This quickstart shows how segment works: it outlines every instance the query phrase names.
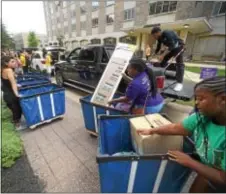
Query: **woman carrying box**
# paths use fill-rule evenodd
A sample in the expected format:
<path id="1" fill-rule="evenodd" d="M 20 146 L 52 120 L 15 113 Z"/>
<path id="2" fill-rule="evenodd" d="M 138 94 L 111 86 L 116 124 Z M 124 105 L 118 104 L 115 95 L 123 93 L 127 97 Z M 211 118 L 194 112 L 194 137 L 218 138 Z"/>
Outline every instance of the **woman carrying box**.
<path id="1" fill-rule="evenodd" d="M 159 113 L 162 108 L 164 104 L 164 100 L 160 93 L 157 92 L 156 82 L 155 78 L 149 68 L 147 68 L 146 64 L 142 59 L 138 58 L 132 58 L 129 65 L 127 70 L 130 77 L 133 78 L 130 82 L 126 90 L 125 96 L 115 99 L 114 99 L 108 103 L 111 104 L 116 104 L 115 108 L 120 109 L 121 105 L 130 104 L 130 109 L 133 115 L 134 114 L 144 114 Z"/>
<path id="2" fill-rule="evenodd" d="M 179 135 L 188 136 L 193 135 L 193 137 L 197 153 L 200 158 L 200 161 L 195 160 L 185 153 L 178 151 L 169 151 L 168 154 L 170 159 L 192 169 L 197 172 L 198 175 L 190 188 L 190 193 L 201 192 L 226 192 L 226 107 L 226 81 L 225 77 L 214 77 L 202 81 L 195 86 L 195 113 L 186 118 L 182 123 L 172 124 L 155 129 L 139 130 L 138 133 L 144 135 L 158 134 L 163 135 Z"/>

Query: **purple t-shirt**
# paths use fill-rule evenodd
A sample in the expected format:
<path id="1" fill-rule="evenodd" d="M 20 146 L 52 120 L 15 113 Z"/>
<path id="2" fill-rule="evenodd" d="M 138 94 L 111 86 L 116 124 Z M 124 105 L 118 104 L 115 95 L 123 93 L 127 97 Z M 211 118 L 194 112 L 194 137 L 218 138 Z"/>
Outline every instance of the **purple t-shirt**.
<path id="1" fill-rule="evenodd" d="M 126 93 L 126 97 L 129 98 L 130 102 L 131 100 L 135 106 L 144 106 L 146 100 L 147 98 L 146 107 L 155 106 L 161 104 L 163 101 L 163 97 L 158 92 L 155 98 L 152 97 L 150 92 L 150 81 L 146 72 L 143 72 L 139 74 L 132 80 L 127 88 Z M 148 95 L 148 99 L 147 97 Z"/>

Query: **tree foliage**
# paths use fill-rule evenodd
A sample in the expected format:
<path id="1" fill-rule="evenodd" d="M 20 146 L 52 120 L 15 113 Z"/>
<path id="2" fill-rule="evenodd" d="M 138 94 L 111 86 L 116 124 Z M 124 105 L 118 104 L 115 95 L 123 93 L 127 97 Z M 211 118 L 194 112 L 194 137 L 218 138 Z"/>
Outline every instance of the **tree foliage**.
<path id="1" fill-rule="evenodd" d="M 35 32 L 31 31 L 30 33 L 29 31 L 28 38 L 28 47 L 37 47 L 39 42 L 38 38 L 36 36 Z"/>
<path id="2" fill-rule="evenodd" d="M 7 49 L 15 49 L 15 45 L 14 40 L 10 36 L 7 31 L 6 27 L 2 22 L 1 25 L 1 48 L 2 50 Z"/>

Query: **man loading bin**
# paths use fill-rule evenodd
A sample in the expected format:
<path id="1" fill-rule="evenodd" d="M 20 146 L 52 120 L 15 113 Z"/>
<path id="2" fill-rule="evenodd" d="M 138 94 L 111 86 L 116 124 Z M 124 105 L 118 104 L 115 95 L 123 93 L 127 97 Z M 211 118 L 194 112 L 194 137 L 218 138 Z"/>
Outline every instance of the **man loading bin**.
<path id="1" fill-rule="evenodd" d="M 177 84 L 174 89 L 176 91 L 181 91 L 183 87 L 184 68 L 183 56 L 184 46 L 184 41 L 178 37 L 176 33 L 174 31 L 168 30 L 160 31 L 162 30 L 158 27 L 154 27 L 151 32 L 152 36 L 158 41 L 157 47 L 155 53 L 156 54 L 158 54 L 160 50 L 162 44 L 167 47 L 168 47 L 168 51 L 161 55 L 160 58 L 161 61 L 160 64 L 161 67 L 165 67 L 167 66 L 167 62 L 173 57 L 176 57 L 176 76 Z"/>

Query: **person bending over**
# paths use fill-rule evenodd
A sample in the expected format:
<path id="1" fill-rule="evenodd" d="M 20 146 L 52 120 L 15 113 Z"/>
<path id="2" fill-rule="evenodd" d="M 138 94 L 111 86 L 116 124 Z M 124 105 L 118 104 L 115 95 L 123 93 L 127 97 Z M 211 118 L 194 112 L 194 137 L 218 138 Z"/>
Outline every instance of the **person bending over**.
<path id="1" fill-rule="evenodd" d="M 183 87 L 184 68 L 183 55 L 184 43 L 182 39 L 180 39 L 174 31 L 168 30 L 160 31 L 162 30 L 158 27 L 154 27 L 151 32 L 152 36 L 158 41 L 157 46 L 155 53 L 156 54 L 158 54 L 160 50 L 162 44 L 167 47 L 168 47 L 168 51 L 161 55 L 160 58 L 161 61 L 160 64 L 161 67 L 165 67 L 167 66 L 167 62 L 173 57 L 176 57 L 176 77 L 177 83 L 174 89 L 176 91 L 181 91 Z"/>
<path id="2" fill-rule="evenodd" d="M 190 193 L 200 192 L 198 193 L 215 192 L 226 192 L 226 107 L 226 81 L 225 77 L 214 77 L 202 81 L 195 86 L 195 112 L 187 118 L 181 123 L 167 125 L 159 128 L 147 130 L 138 130 L 138 133 L 144 135 L 156 134 L 165 135 L 179 135 L 188 136 L 192 135 L 197 153 L 201 160 L 195 160 L 185 153 L 178 151 L 170 151 L 168 152 L 170 159 L 197 172 L 197 176 L 190 189 Z"/>
<path id="3" fill-rule="evenodd" d="M 133 78 L 132 80 L 128 79 L 130 82 L 126 90 L 125 96 L 113 100 L 108 103 L 111 104 L 116 104 L 118 103 L 115 108 L 119 107 L 120 103 L 124 103 L 129 104 L 131 105 L 130 109 L 133 114 L 158 113 L 162 108 L 164 104 L 164 100 L 160 93 L 157 92 L 157 90 L 155 78 L 152 74 L 152 73 L 147 67 L 145 62 L 140 58 L 132 58 L 130 61 L 127 71 L 128 71 L 129 76 Z"/>

